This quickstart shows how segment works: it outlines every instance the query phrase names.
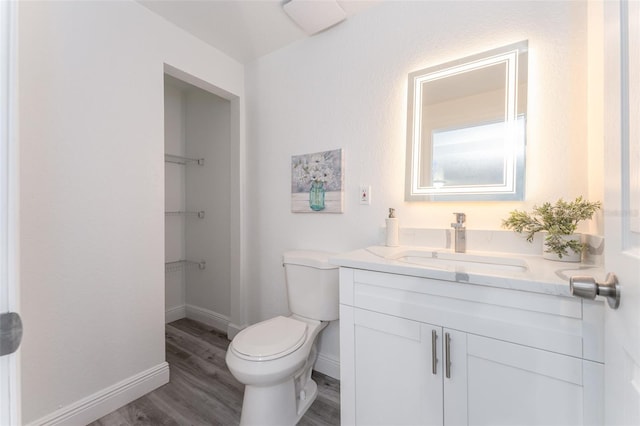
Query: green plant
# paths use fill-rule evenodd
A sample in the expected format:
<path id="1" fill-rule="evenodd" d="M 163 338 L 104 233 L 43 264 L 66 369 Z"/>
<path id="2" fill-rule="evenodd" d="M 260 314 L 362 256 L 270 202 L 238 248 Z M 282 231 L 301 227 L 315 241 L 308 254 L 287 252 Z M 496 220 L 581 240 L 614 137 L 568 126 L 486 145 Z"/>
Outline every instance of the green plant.
<path id="1" fill-rule="evenodd" d="M 568 254 L 568 248 L 575 253 L 581 253 L 586 245 L 578 241 L 565 239 L 563 236 L 571 235 L 576 231 L 578 223 L 582 220 L 591 219 L 595 212 L 601 208 L 601 201 L 591 202 L 580 196 L 570 203 L 560 199 L 554 204 L 547 202 L 539 206 L 534 206 L 532 213 L 515 210 L 510 213 L 508 219 L 502 221 L 502 226 L 515 232 L 527 234 L 527 241 L 532 242 L 535 232 L 548 231 L 545 238 L 546 252 L 554 252 L 561 258 Z"/>

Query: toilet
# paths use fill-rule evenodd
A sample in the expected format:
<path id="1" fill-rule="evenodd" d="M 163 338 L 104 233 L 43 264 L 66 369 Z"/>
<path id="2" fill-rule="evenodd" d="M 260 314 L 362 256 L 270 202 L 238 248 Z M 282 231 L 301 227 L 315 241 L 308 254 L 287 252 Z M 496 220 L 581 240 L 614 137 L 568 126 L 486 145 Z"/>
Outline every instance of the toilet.
<path id="1" fill-rule="evenodd" d="M 296 424 L 317 397 L 317 385 L 310 377 L 317 355 L 315 339 L 328 322 L 339 318 L 338 267 L 327 263 L 331 253 L 316 251 L 287 251 L 282 255 L 290 312 L 291 316 L 278 316 L 247 327 L 236 335 L 229 346 L 226 356 L 226 362 L 232 375 L 245 386 L 240 425 L 263 425 L 284 426 Z"/>

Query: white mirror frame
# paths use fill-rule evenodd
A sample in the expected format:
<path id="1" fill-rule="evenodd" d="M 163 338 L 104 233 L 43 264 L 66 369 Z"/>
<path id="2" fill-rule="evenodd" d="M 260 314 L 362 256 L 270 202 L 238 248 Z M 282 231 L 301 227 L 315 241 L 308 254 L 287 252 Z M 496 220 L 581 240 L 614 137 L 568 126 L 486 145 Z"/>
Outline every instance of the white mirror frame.
<path id="1" fill-rule="evenodd" d="M 525 132 L 525 116 L 518 117 L 517 104 L 519 81 L 519 56 L 527 51 L 527 40 L 517 43 L 454 61 L 410 73 L 409 75 L 407 123 L 407 152 L 405 194 L 405 201 L 489 201 L 524 200 L 524 170 Z M 502 183 L 489 185 L 480 183 L 476 185 L 438 187 L 434 186 L 421 186 L 421 166 L 423 145 L 422 124 L 422 107 L 423 103 L 422 88 L 424 83 L 483 68 L 502 63 L 506 64 L 505 130 L 509 143 L 505 145 L 504 178 Z"/>

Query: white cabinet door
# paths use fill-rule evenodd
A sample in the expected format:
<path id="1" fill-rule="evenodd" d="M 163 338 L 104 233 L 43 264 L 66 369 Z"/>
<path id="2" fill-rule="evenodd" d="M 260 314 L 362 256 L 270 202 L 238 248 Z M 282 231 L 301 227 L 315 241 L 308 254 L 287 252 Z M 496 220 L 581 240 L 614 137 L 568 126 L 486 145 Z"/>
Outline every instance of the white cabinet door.
<path id="1" fill-rule="evenodd" d="M 355 381 L 356 385 L 355 400 L 355 420 L 358 425 L 443 425 L 442 366 L 442 328 L 400 318 L 359 309 L 354 309 L 355 363 Z"/>
<path id="2" fill-rule="evenodd" d="M 583 360 L 529 347 L 469 334 L 454 332 L 445 329 L 451 336 L 451 379 L 444 378 L 445 425 L 546 425 L 583 425 Z"/>
<path id="3" fill-rule="evenodd" d="M 467 333 L 449 329 L 444 329 L 443 354 L 443 369 L 444 383 L 443 387 L 444 395 L 444 424 L 449 425 L 466 425 L 468 416 L 467 397 L 468 374 L 467 343 Z"/>

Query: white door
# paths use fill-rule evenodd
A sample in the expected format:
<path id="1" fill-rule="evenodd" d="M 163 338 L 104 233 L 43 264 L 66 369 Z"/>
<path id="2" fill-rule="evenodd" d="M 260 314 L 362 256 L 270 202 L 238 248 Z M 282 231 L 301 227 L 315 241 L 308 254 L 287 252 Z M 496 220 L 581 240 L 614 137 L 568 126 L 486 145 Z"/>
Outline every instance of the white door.
<path id="1" fill-rule="evenodd" d="M 18 355 L 13 351 L 20 341 L 21 327 L 18 317 L 9 311 L 17 311 L 17 271 L 18 267 L 17 252 L 17 178 L 16 133 L 15 72 L 16 68 L 15 59 L 16 14 L 14 2 L 0 1 L 0 425 L 16 425 L 20 423 L 18 393 Z"/>
<path id="2" fill-rule="evenodd" d="M 606 243 L 605 264 L 607 270 L 617 275 L 621 289 L 621 301 L 618 309 L 606 308 L 605 321 L 605 413 L 607 425 L 640 425 L 640 106 L 640 0 L 604 1 L 605 65 L 605 203 L 605 239 Z"/>

